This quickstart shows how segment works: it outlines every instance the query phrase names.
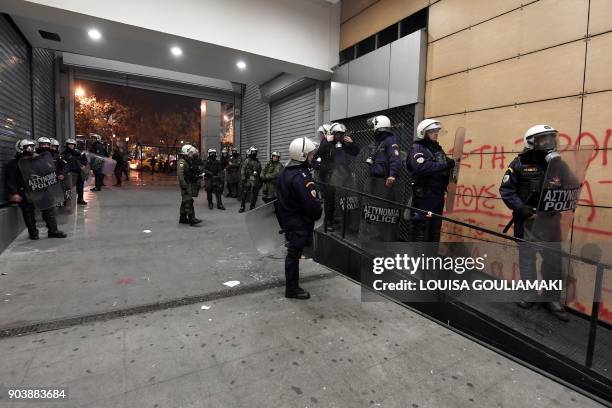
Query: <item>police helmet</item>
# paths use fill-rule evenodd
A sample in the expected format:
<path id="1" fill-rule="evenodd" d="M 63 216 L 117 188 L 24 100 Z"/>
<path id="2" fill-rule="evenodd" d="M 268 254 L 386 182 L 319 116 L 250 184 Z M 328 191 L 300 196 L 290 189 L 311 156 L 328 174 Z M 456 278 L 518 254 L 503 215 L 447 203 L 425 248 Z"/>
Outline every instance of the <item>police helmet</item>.
<path id="1" fill-rule="evenodd" d="M 382 115 L 378 115 L 368 119 L 367 122 L 368 126 L 370 126 L 376 131 L 382 131 L 387 130 L 391 128 L 391 123 L 390 119 L 386 116 Z"/>
<path id="2" fill-rule="evenodd" d="M 415 139 L 420 140 L 424 139 L 428 131 L 443 129 L 439 120 L 433 119 L 425 119 L 418 124 Z"/>
<path id="3" fill-rule="evenodd" d="M 317 148 L 316 144 L 311 140 L 305 137 L 295 139 L 290 143 L 289 150 L 289 154 L 291 159 L 299 162 L 303 162 L 307 160 L 308 154 L 313 151 Z"/>
<path id="4" fill-rule="evenodd" d="M 337 135 L 341 135 L 345 134 L 347 130 L 346 126 L 341 123 L 334 123 L 330 126 L 329 130 L 329 134 Z"/>
<path id="5" fill-rule="evenodd" d="M 68 146 L 70 144 L 72 144 L 76 146 L 77 145 L 77 141 L 74 139 L 70 138 L 65 141 L 65 145 Z"/>
<path id="6" fill-rule="evenodd" d="M 33 140 L 29 139 L 23 139 L 16 142 L 15 147 L 16 152 L 20 154 L 24 153 L 24 151 L 28 151 L 33 152 L 37 143 Z"/>
<path id="7" fill-rule="evenodd" d="M 526 132 L 523 137 L 525 149 L 534 150 L 532 149 L 541 150 L 552 150 L 556 149 L 558 131 L 549 125 L 542 124 L 530 127 Z"/>

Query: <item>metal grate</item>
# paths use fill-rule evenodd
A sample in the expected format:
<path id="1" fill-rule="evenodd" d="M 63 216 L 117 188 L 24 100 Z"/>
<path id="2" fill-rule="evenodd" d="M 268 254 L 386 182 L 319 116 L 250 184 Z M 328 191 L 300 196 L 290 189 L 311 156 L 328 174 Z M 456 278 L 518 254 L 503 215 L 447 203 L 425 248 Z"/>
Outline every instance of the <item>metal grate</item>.
<path id="1" fill-rule="evenodd" d="M 150 304 L 139 305 L 122 309 L 80 316 L 76 316 L 58 320 L 42 322 L 22 326 L 0 329 L 0 339 L 5 338 L 62 329 L 69 327 L 113 319 L 122 318 L 133 315 L 153 312 L 203 302 L 234 296 L 247 294 L 277 287 L 284 286 L 285 282 L 284 278 L 279 277 L 269 281 L 244 286 L 234 289 L 226 289 L 215 292 L 204 294 L 191 296 L 163 301 Z M 300 279 L 302 283 L 332 278 L 338 275 L 334 272 L 327 272 L 325 273 L 305 277 Z"/>
<path id="2" fill-rule="evenodd" d="M 368 118 L 377 115 L 384 115 L 389 117 L 394 128 L 400 139 L 400 148 L 402 152 L 402 157 L 406 157 L 409 152 L 412 145 L 414 132 L 414 105 L 408 105 L 337 121 L 344 124 L 354 140 L 360 147 L 360 153 L 350 164 L 351 170 L 354 172 L 357 183 L 357 188 L 363 192 L 365 182 L 369 175 L 369 166 L 365 161 L 367 157 L 369 144 L 374 141 L 374 131 L 368 127 L 366 122 Z M 411 196 L 411 190 L 407 186 L 408 172 L 404 161 L 402 164 L 399 181 L 400 195 L 403 203 L 408 203 Z M 410 235 L 410 223 L 402 218 L 400 225 L 400 239 L 408 242 Z M 340 195 L 336 195 L 336 202 L 340 199 Z"/>

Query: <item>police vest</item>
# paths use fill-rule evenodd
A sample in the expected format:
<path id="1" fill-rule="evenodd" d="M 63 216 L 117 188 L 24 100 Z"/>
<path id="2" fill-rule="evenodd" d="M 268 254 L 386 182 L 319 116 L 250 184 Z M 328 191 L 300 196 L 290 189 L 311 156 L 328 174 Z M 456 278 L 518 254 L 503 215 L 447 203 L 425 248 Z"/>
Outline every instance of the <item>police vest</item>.
<path id="1" fill-rule="evenodd" d="M 545 177 L 547 167 L 545 163 L 530 163 L 526 164 L 522 163 L 521 159 L 519 156 L 520 165 L 516 170 L 519 182 L 517 188 L 520 199 L 526 204 L 537 206 Z"/>

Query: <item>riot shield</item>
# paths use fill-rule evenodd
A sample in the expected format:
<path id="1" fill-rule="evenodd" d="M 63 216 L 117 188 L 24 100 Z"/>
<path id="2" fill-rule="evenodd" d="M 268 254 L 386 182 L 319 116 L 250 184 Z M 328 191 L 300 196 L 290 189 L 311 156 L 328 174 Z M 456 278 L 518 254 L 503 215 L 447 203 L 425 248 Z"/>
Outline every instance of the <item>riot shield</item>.
<path id="1" fill-rule="evenodd" d="M 275 211 L 276 200 L 273 201 L 249 211 L 245 215 L 245 224 L 252 242 L 256 249 L 262 254 L 267 254 L 284 245 L 285 241 L 285 237 L 281 230 Z"/>
<path id="2" fill-rule="evenodd" d="M 519 266 L 522 280 L 534 280 L 540 278 L 544 280 L 560 280 L 566 283 L 569 271 L 569 259 L 559 256 L 558 251 L 570 252 L 571 233 L 574 216 L 574 212 L 577 207 L 582 185 L 585 179 L 587 168 L 593 151 L 593 147 L 575 146 L 567 146 L 559 149 L 559 156 L 549 161 L 546 173 L 542 183 L 539 203 L 534 216 L 523 221 L 523 238 L 528 241 L 538 243 L 538 247 L 528 244 L 519 244 Z M 551 292 L 537 298 L 532 293 L 530 301 L 561 301 L 561 293 Z M 541 255 L 541 267 L 537 268 L 537 254 Z"/>
<path id="3" fill-rule="evenodd" d="M 360 199 L 359 195 L 355 193 L 357 186 L 355 175 L 348 166 L 338 166 L 333 172 L 329 182 L 330 186 L 323 186 L 323 192 L 333 191 L 332 197 L 324 197 L 325 200 L 330 199 L 334 201 L 335 211 L 335 218 L 339 219 L 339 223 L 341 230 L 346 234 L 356 234 L 359 228 L 360 204 Z"/>
<path id="4" fill-rule="evenodd" d="M 449 183 L 447 188 L 446 203 L 446 212 L 453 212 L 458 178 L 460 169 L 460 162 L 463 152 L 463 148 L 466 130 L 462 127 L 458 127 L 456 131 L 453 152 L 453 158 L 456 164 L 449 176 Z"/>
<path id="5" fill-rule="evenodd" d="M 100 172 L 110 177 L 113 173 L 116 165 L 116 161 L 110 158 L 106 157 L 100 156 L 91 152 L 86 152 L 87 158 L 88 158 L 88 162 L 91 168 L 95 172 Z"/>
<path id="6" fill-rule="evenodd" d="M 68 215 L 73 213 L 75 209 L 76 205 L 76 198 L 75 193 L 76 181 L 77 175 L 69 173 L 65 176 L 64 180 L 60 181 L 60 186 L 61 184 L 64 193 L 63 200 L 57 204 L 59 214 L 63 214 Z"/>
<path id="7" fill-rule="evenodd" d="M 368 195 L 363 197 L 362 201 L 360 225 L 359 230 L 359 242 L 363 245 L 369 245 L 374 242 L 390 242 L 397 241 L 399 237 L 399 224 L 401 219 L 402 207 L 391 203 L 392 202 L 401 202 L 398 183 L 394 183 L 392 187 L 386 187 L 386 179 L 369 177 L 366 181 L 364 192 Z"/>
<path id="8" fill-rule="evenodd" d="M 64 190 L 57 177 L 56 168 L 53 158 L 50 153 L 46 152 L 42 154 L 34 156 L 24 156 L 17 162 L 26 186 L 26 195 L 29 201 L 31 201 L 37 209 L 44 210 L 55 207 L 64 200 Z"/>

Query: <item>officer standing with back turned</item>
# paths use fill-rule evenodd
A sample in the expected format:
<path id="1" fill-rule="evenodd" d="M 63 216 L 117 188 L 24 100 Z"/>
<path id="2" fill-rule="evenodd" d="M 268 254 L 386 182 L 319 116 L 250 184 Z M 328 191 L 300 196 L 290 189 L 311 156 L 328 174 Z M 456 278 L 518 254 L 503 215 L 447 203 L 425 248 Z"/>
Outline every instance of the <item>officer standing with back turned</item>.
<path id="1" fill-rule="evenodd" d="M 299 286 L 299 261 L 304 248 L 312 242 L 312 236 L 315 222 L 322 216 L 322 207 L 319 199 L 314 180 L 310 172 L 310 163 L 313 158 L 316 145 L 310 140 L 306 138 L 297 138 L 291 142 L 289 149 L 290 161 L 285 168 L 279 175 L 276 208 L 277 216 L 288 242 L 285 263 L 286 289 L 285 294 L 286 298 L 310 299 L 310 294 Z"/>

